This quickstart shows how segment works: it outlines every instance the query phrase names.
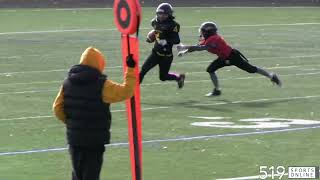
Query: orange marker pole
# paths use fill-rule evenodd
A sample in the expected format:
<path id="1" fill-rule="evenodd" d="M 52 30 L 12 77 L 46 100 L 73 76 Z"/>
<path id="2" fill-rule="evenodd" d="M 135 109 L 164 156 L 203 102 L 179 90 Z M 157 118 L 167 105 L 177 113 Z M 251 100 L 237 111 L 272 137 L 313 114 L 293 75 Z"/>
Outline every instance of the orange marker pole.
<path id="1" fill-rule="evenodd" d="M 115 22 L 117 26 L 119 31 L 122 33 L 121 38 L 122 53 L 123 61 L 123 72 L 126 72 L 127 67 L 126 64 L 126 57 L 130 54 L 132 54 L 135 61 L 136 61 L 135 74 L 137 78 L 136 86 L 134 96 L 130 99 L 126 101 L 127 114 L 128 118 L 128 128 L 129 144 L 131 164 L 132 180 L 142 180 L 142 136 L 141 109 L 140 96 L 139 73 L 139 42 L 138 38 L 139 26 L 141 18 L 141 8 L 140 4 L 138 0 L 115 0 L 114 7 Z"/>

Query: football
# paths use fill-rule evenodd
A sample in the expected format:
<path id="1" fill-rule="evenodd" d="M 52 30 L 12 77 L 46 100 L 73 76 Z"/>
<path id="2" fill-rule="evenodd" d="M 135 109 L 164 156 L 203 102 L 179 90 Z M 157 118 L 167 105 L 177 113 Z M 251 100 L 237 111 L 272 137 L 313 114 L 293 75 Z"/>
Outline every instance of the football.
<path id="1" fill-rule="evenodd" d="M 155 41 L 156 39 L 155 31 L 156 32 L 155 30 L 151 30 L 147 35 L 147 41 L 151 43 Z"/>

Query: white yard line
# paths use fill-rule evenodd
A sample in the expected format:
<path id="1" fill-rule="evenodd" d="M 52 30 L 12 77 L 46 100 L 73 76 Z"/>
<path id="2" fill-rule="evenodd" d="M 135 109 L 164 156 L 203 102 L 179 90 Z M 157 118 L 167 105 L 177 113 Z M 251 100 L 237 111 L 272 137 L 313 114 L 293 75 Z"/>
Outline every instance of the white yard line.
<path id="1" fill-rule="evenodd" d="M 229 178 L 225 178 L 215 179 L 218 180 L 249 180 L 256 179 L 261 179 L 260 177 L 262 176 L 260 175 L 254 175 L 256 176 L 251 176 L 239 177 Z M 272 175 L 270 174 L 268 174 L 267 177 L 272 177 Z M 288 174 L 289 173 L 285 173 L 284 176 L 287 176 Z M 274 177 L 278 177 L 280 175 L 274 175 Z"/>
<path id="2" fill-rule="evenodd" d="M 32 31 L 28 31 L 8 32 L 0 32 L 0 35 L 9 35 L 28 34 L 35 34 L 52 33 L 56 33 L 75 32 L 85 32 L 108 31 L 115 31 L 118 29 L 114 28 L 91 28 L 89 29 L 66 29 L 46 30 Z M 297 23 L 285 23 L 271 24 L 273 23 L 267 24 L 253 24 L 225 25 L 221 25 L 221 27 L 256 27 L 275 26 L 296 26 L 315 25 L 320 25 L 320 22 L 299 22 Z M 199 26 L 200 25 L 196 25 L 192 26 L 183 26 L 183 28 L 198 28 Z M 139 28 L 143 30 L 151 29 L 152 28 L 146 27 Z"/>
<path id="3" fill-rule="evenodd" d="M 8 72 L 0 73 L 0 77 L 2 75 L 6 75 L 10 74 L 8 75 L 16 74 L 20 74 L 35 73 L 41 73 L 56 72 L 66 72 L 70 69 L 54 69 L 50 70 L 46 70 L 30 71 L 24 71 Z M 109 69 L 116 69 L 120 68 L 119 69 L 123 67 L 121 66 L 113 66 L 111 67 L 107 67 L 106 70 Z"/>
<path id="4" fill-rule="evenodd" d="M 320 57 L 320 54 L 313 54 L 311 55 L 306 55 L 288 56 L 270 57 L 256 57 L 250 58 L 251 60 L 270 59 L 290 59 L 301 58 L 305 58 Z M 46 70 L 28 71 L 20 71 L 8 72 L 4 72 L 0 73 L 0 76 L 3 75 L 22 74 L 31 73 L 39 73 L 58 72 L 65 72 L 69 70 L 67 69 L 54 69 L 50 70 Z M 195 64 L 208 63 L 213 61 L 211 60 L 207 60 L 209 61 L 189 61 L 183 62 L 185 61 L 179 62 L 172 63 L 174 64 L 172 65 L 179 64 Z M 106 67 L 106 70 L 111 69 L 122 69 L 122 66 L 113 66 L 109 67 Z M 305 65 L 308 66 L 312 66 L 310 65 Z M 141 64 L 140 65 L 141 67 Z"/>
<path id="5" fill-rule="evenodd" d="M 44 116 L 34 116 L 24 117 L 10 118 L 6 118 L 0 119 L 0 122 L 9 121 L 21 120 L 34 119 L 39 119 L 50 118 L 54 118 L 54 116 L 50 115 L 46 115 Z M 158 109 L 167 109 L 170 107 L 153 107 L 151 108 L 142 108 L 141 111 L 157 110 Z M 118 110 L 112 110 L 110 111 L 114 113 L 119 112 L 126 112 L 126 110 L 125 109 L 122 109 Z"/>
<path id="6" fill-rule="evenodd" d="M 281 129 L 271 130 L 261 131 L 257 131 L 240 133 L 220 134 L 211 135 L 203 136 L 197 136 L 181 138 L 160 139 L 154 140 L 147 140 L 143 141 L 143 144 L 154 143 L 162 143 L 171 142 L 188 141 L 199 140 L 216 138 L 231 137 L 239 137 L 253 135 L 262 135 L 274 133 L 285 132 L 290 132 L 306 130 L 312 129 L 316 129 L 320 128 L 320 126 L 310 126 L 308 127 L 293 128 Z M 0 156 L 16 155 L 23 154 L 28 154 L 46 152 L 50 152 L 63 151 L 69 149 L 65 147 L 62 148 L 52 148 L 44 149 L 30 150 L 26 150 L 10 152 L 2 152 L 1 151 Z M 129 144 L 126 142 L 123 142 L 119 143 L 113 143 L 105 146 L 110 147 L 117 147 L 126 146 Z"/>
<path id="7" fill-rule="evenodd" d="M 33 82 L 29 82 L 13 83 L 8 83 L 0 84 L 0 86 L 13 85 L 25 85 L 40 84 L 51 84 L 58 83 L 60 84 L 64 81 L 62 80 L 59 80 L 55 81 L 43 81 Z"/>
<path id="8" fill-rule="evenodd" d="M 317 65 L 303 65 L 299 66 L 295 65 L 289 66 L 281 66 L 267 67 L 263 67 L 263 69 L 291 69 L 305 67 L 311 66 L 312 67 L 316 66 L 320 66 L 320 63 L 319 65 L 315 64 Z M 198 72 L 187 72 L 186 74 L 199 74 L 208 73 L 204 71 L 200 71 Z M 309 69 L 315 71 L 320 70 L 320 69 L 316 69 L 312 68 L 314 69 Z M 309 70 L 308 68 L 307 70 Z"/>
<path id="9" fill-rule="evenodd" d="M 0 73 L 0 75 L 6 75 L 11 74 L 9 75 L 15 74 L 19 74 L 34 73 L 41 73 L 56 72 L 65 72 L 69 69 L 54 69 L 50 70 L 46 70 L 32 71 L 22 71 L 12 72 L 8 72 Z"/>
<path id="10" fill-rule="evenodd" d="M 18 55 L 4 56 L 0 56 L 0 62 L 8 62 L 8 61 L 12 62 L 12 59 L 19 60 L 23 60 L 24 57 L 40 57 L 32 60 L 39 60 L 43 58 L 54 58 L 59 57 L 55 54 L 45 54 L 47 55 L 39 54 L 26 54 L 24 55 Z M 278 46 L 276 47 L 272 46 L 275 44 L 279 45 L 280 44 L 295 44 L 295 45 L 299 44 L 299 42 L 254 42 L 251 44 L 262 45 L 268 45 L 270 46 L 266 48 L 273 49 L 271 48 L 276 49 L 283 48 Z M 121 52 L 121 49 L 106 49 L 101 51 L 106 52 L 110 52 L 114 53 Z M 237 47 L 243 47 L 247 48 L 248 47 L 252 47 L 249 45 L 237 45 Z M 150 50 L 148 49 L 140 49 L 140 52 L 150 52 Z M 78 53 L 68 53 L 68 55 L 77 56 L 80 54 Z M 283 47 L 284 49 L 288 49 L 287 47 Z M 91 40 L 87 40 L 90 41 L 91 43 Z M 300 41 L 301 45 L 302 43 Z M 192 37 L 194 37 L 193 35 Z M 230 37 L 229 35 L 228 37 Z"/>
<path id="11" fill-rule="evenodd" d="M 266 79 L 265 77 L 261 76 L 249 76 L 247 77 L 230 78 L 221 78 L 219 79 L 223 81 L 226 80 L 237 80 L 254 79 Z M 290 74 L 280 75 L 280 77 L 284 77 L 299 76 L 313 75 L 317 75 L 320 74 L 320 72 L 313 72 L 311 73 L 302 73 Z M 146 86 L 163 85 L 167 85 L 173 83 L 171 82 L 160 82 L 156 83 L 142 84 L 142 86 Z M 185 81 L 185 83 L 196 83 L 211 82 L 208 77 L 208 80 L 195 80 Z"/>
<path id="12" fill-rule="evenodd" d="M 66 29 L 62 30 L 64 29 L 58 30 L 47 30 L 31 31 L 26 31 L 10 32 L 1 32 L 0 35 L 10 35 L 27 34 L 35 34 L 52 33 L 57 33 L 74 32 L 90 32 L 95 31 L 93 32 L 100 31 L 114 31 L 118 29 L 114 28 L 104 29 L 100 28 L 102 29 Z"/>
<path id="13" fill-rule="evenodd" d="M 10 92 L 1 92 L 0 95 L 4 95 L 15 94 L 23 94 L 36 93 L 51 92 L 56 92 L 59 90 L 57 89 L 49 89 L 45 90 L 34 90 L 24 91 Z"/>
<path id="14" fill-rule="evenodd" d="M 269 26 L 297 26 L 312 25 L 320 25 L 320 22 L 310 22 L 308 23 L 287 23 L 271 24 L 273 23 L 265 24 L 255 24 L 239 25 L 230 25 L 227 27 L 258 27 L 262 26 L 260 27 Z"/>
<path id="15" fill-rule="evenodd" d="M 206 104 L 193 104 L 189 106 L 218 106 L 223 105 L 238 104 L 242 104 L 260 102 L 276 101 L 281 100 L 294 100 L 307 99 L 320 98 L 320 95 L 310 95 L 308 96 L 297 96 L 293 97 L 277 98 L 267 98 L 250 100 L 226 102 L 222 102 Z M 24 117 L 12 118 L 8 118 L 0 119 L 0 123 L 2 121 L 8 121 L 21 120 L 32 119 L 51 118 L 55 116 L 47 115 L 45 116 L 36 116 Z M 143 108 L 142 107 L 142 111 L 154 110 L 161 109 L 174 109 L 177 107 L 175 106 L 159 106 L 161 107 Z M 123 112 L 127 111 L 124 109 L 120 109 L 122 110 L 114 110 L 110 112 Z"/>
<path id="16" fill-rule="evenodd" d="M 198 103 L 200 104 L 193 104 L 190 106 L 218 106 L 223 105 L 240 104 L 252 103 L 261 102 L 279 101 L 282 100 L 294 100 L 309 99 L 320 98 L 320 95 L 312 95 L 308 96 L 296 96 L 292 97 L 276 98 L 267 98 L 251 100 L 246 100 L 240 101 L 242 100 L 236 101 L 228 102 L 210 103 L 204 104 Z"/>
<path id="17" fill-rule="evenodd" d="M 192 6 L 193 7 L 187 6 L 177 6 L 179 7 L 175 7 L 175 9 L 195 9 L 193 10 L 202 9 L 267 9 L 265 8 L 272 9 L 302 9 L 300 8 L 306 9 L 304 8 L 313 9 L 317 9 L 320 7 L 312 6 L 288 6 L 274 7 L 270 6 L 266 7 L 246 6 L 223 6 L 219 7 L 215 6 L 208 6 L 204 7 L 198 6 L 200 7 Z M 38 8 L 30 9 L 30 11 L 35 12 L 58 11 L 86 11 L 105 10 L 113 10 L 113 8 L 111 7 L 104 7 L 102 8 Z M 0 12 L 12 12 L 14 13 L 18 11 L 21 11 L 21 9 L 16 9 L 14 8 L 12 9 L 1 9 Z M 148 8 L 150 9 L 155 7 L 142 7 L 144 8 Z M 24 9 L 22 9 L 22 10 L 26 10 Z"/>
<path id="18" fill-rule="evenodd" d="M 239 177 L 231 178 L 227 178 L 215 179 L 218 180 L 247 180 L 260 179 L 260 175 L 254 175 L 256 176 L 251 176 Z"/>
<path id="19" fill-rule="evenodd" d="M 275 9 L 295 9 L 304 8 L 319 9 L 320 7 L 312 6 L 283 6 L 279 7 L 265 6 L 234 6 L 223 6 L 219 7 L 215 6 L 210 6 L 202 7 L 204 6 L 194 7 L 185 7 L 179 6 L 174 8 L 186 8 L 195 9 L 193 8 L 200 9 L 226 9 L 230 8 L 235 9 L 248 9 L 246 8 L 253 9 L 264 9 L 268 8 Z"/>
<path id="20" fill-rule="evenodd" d="M 2 121 L 8 121 L 19 120 L 34 119 L 50 118 L 51 118 L 54 116 L 48 115 L 45 116 L 35 116 L 25 117 L 11 118 L 6 118 L 0 119 L 0 123 Z"/>
<path id="21" fill-rule="evenodd" d="M 25 91 L 7 92 L 0 92 L 0 95 L 20 94 L 36 93 L 40 93 L 49 92 L 58 91 L 58 89 L 50 89 L 46 90 L 33 90 Z M 254 79 L 265 79 L 265 77 L 261 76 L 250 76 L 248 77 L 229 78 L 221 78 L 220 80 L 237 80 Z M 320 74 L 320 72 L 311 72 L 309 73 L 302 73 L 290 74 L 280 75 L 281 77 L 300 76 L 316 75 Z M 146 86 L 163 85 L 168 85 L 173 83 L 171 82 L 160 82 L 156 83 L 143 84 L 140 86 Z M 193 80 L 189 81 L 185 81 L 185 83 L 196 83 L 211 82 L 211 80 Z M 28 84 L 37 84 L 37 82 L 33 83 L 25 83 Z M 55 83 L 60 83 L 57 81 L 52 81 Z M 47 83 L 45 82 L 40 82 L 40 84 Z M 10 85 L 8 84 L 1 84 L 4 85 Z M 21 84 L 26 84 L 24 83 L 18 83 Z M 62 83 L 62 80 L 59 82 Z M 196 73 L 200 73 L 202 72 L 198 72 Z M 15 84 L 14 82 L 13 84 Z"/>

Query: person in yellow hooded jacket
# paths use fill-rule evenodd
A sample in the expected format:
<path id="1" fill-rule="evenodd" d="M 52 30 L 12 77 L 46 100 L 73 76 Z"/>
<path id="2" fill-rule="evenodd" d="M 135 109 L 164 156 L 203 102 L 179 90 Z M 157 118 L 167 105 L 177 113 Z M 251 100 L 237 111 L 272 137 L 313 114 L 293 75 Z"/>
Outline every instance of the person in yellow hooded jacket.
<path id="1" fill-rule="evenodd" d="M 80 60 L 80 64 L 72 66 L 53 104 L 53 110 L 57 118 L 66 124 L 66 135 L 73 168 L 72 175 L 72 180 L 99 180 L 100 173 L 103 161 L 103 156 L 105 149 L 104 145 L 110 143 L 111 112 L 109 108 L 110 104 L 122 101 L 132 97 L 135 89 L 136 79 L 134 72 L 135 63 L 131 55 L 127 56 L 127 65 L 128 67 L 123 84 L 119 84 L 107 79 L 107 76 L 102 73 L 105 67 L 105 59 L 102 53 L 97 48 L 89 47 L 83 53 Z"/>

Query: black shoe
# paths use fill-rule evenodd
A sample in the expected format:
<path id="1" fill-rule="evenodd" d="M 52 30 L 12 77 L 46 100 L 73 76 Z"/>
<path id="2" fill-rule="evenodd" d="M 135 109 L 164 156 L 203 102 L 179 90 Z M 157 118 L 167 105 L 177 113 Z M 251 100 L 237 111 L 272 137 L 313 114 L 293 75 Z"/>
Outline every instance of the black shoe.
<path id="1" fill-rule="evenodd" d="M 213 91 L 205 95 L 207 97 L 216 96 L 220 96 L 221 94 L 221 90 L 214 89 Z"/>
<path id="2" fill-rule="evenodd" d="M 282 86 L 282 83 L 278 76 L 275 74 L 273 74 L 271 80 L 272 82 L 280 87 Z"/>
<path id="3" fill-rule="evenodd" d="M 181 74 L 180 73 L 179 78 L 177 82 L 178 84 L 178 88 L 180 89 L 184 87 L 185 74 Z"/>

